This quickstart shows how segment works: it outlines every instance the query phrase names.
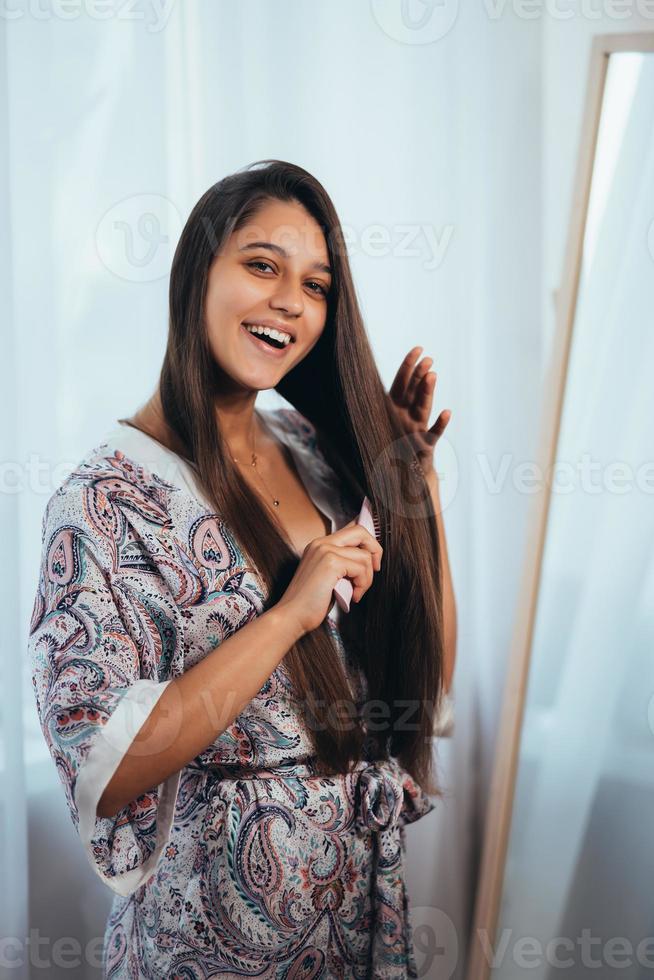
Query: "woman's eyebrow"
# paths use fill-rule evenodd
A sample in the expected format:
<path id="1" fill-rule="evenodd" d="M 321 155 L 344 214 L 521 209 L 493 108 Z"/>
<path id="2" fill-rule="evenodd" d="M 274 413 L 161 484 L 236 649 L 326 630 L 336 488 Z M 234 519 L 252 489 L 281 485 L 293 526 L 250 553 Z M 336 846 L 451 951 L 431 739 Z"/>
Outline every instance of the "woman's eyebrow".
<path id="1" fill-rule="evenodd" d="M 280 246 L 274 243 L 259 241 L 257 242 L 249 243 L 241 247 L 239 251 L 264 248 L 275 252 L 286 258 L 290 257 L 288 253 Z M 327 264 L 320 262 L 316 262 L 310 267 L 324 272 L 331 276 L 332 272 L 331 267 Z"/>

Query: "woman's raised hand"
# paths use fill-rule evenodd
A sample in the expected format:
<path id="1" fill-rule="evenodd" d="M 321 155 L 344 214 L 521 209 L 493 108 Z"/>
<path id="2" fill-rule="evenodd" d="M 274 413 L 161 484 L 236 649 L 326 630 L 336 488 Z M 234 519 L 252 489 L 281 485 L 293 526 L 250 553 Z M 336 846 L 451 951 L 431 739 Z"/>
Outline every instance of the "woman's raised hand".
<path id="1" fill-rule="evenodd" d="M 435 371 L 428 370 L 433 362 L 431 357 L 419 358 L 423 348 L 418 346 L 411 349 L 401 363 L 389 391 L 390 399 L 402 428 L 411 441 L 425 476 L 435 471 L 434 460 L 435 447 L 451 418 L 452 412 L 448 409 L 441 411 L 432 427 L 428 428 L 428 423 L 432 408 L 437 376 Z"/>

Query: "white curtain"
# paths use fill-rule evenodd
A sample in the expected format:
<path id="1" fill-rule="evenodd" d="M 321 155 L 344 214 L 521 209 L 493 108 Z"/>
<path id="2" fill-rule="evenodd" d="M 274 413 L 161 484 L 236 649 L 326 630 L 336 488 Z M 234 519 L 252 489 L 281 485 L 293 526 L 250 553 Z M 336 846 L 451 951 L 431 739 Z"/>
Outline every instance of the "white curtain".
<path id="1" fill-rule="evenodd" d="M 2 809 L 0 878 L 11 887 L 11 903 L 2 909 L 2 937 L 15 937 L 10 957 L 29 959 L 29 930 L 37 930 L 53 976 L 98 977 L 99 948 L 110 898 L 86 865 L 37 722 L 25 652 L 36 582 L 43 508 L 58 483 L 114 420 L 135 410 L 154 388 L 165 343 L 168 268 L 180 228 L 196 199 L 218 178 L 258 158 L 278 157 L 304 165 L 325 184 L 349 233 L 351 261 L 367 326 L 387 387 L 408 348 L 421 343 L 439 375 L 433 416 L 447 406 L 454 414 L 437 454 L 459 618 L 455 734 L 435 745 L 447 798 L 426 819 L 407 829 L 408 883 L 420 963 L 432 962 L 422 975 L 461 978 L 529 501 L 511 482 L 511 466 L 534 455 L 540 404 L 540 23 L 505 13 L 498 23 L 483 7 L 447 5 L 450 20 L 421 18 L 419 7 L 394 2 L 224 0 L 153 3 L 66 6 L 37 17 L 38 5 L 14 4 L 15 16 L 0 18 L 3 58 L 0 109 L 5 124 L 0 171 L 0 194 L 10 220 L 1 226 L 2 284 L 7 312 L 2 365 L 4 491 L 0 505 L 3 562 Z M 60 966 L 56 941 L 66 936 L 80 945 L 79 967 Z M 446 943 L 447 954 L 429 951 Z"/>
<path id="2" fill-rule="evenodd" d="M 26 588 L 16 572 L 16 558 L 20 552 L 18 525 L 20 502 L 18 494 L 11 491 L 10 464 L 17 459 L 19 417 L 15 379 L 16 354 L 13 321 L 12 229 L 9 220 L 0 220 L 0 288 L 4 302 L 2 341 L 3 354 L 0 358 L 0 404 L 2 415 L 0 446 L 2 474 L 0 478 L 0 536 L 3 546 L 0 580 L 2 643 L 0 650 L 0 883 L 0 976 L 4 976 L 5 965 L 22 958 L 25 949 L 22 940 L 27 933 L 28 923 L 27 804 L 22 729 L 21 694 L 21 669 L 25 635 L 19 615 L 18 600 Z M 0 213 L 8 217 L 10 206 L 10 181 L 8 144 L 5 138 L 0 147 Z M 8 120 L 7 74 L 5 58 L 0 58 L 0 132 L 7 134 Z M 11 976 L 24 980 L 29 976 L 26 964 L 12 970 Z M 5 29 L 0 20 L 0 33 Z"/>

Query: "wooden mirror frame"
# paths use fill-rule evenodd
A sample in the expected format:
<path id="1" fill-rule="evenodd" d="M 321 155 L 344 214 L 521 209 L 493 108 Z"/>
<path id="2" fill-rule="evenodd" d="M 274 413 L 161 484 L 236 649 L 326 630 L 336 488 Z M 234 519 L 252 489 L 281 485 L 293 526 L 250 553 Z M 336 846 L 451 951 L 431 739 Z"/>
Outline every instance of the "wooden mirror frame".
<path id="1" fill-rule="evenodd" d="M 528 523 L 528 535 L 516 619 L 508 662 L 487 812 L 472 931 L 468 951 L 467 980 L 488 980 L 495 943 L 509 841 L 534 630 L 551 494 L 548 486 L 547 491 L 534 496 Z M 566 252 L 560 290 L 555 294 L 556 327 L 547 382 L 544 387 L 539 460 L 543 473 L 549 474 L 556 459 L 575 317 L 586 223 L 609 56 L 614 53 L 627 52 L 641 53 L 654 52 L 654 32 L 594 36 L 593 40 Z"/>

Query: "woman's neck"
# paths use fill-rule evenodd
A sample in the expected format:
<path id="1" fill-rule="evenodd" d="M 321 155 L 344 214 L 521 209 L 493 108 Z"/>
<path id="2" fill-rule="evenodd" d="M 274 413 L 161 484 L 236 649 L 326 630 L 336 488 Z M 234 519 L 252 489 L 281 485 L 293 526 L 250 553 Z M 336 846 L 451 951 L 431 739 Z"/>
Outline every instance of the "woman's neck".
<path id="1" fill-rule="evenodd" d="M 178 439 L 165 420 L 158 389 L 144 405 L 133 416 L 122 420 L 155 439 L 169 449 L 179 455 L 185 456 L 185 447 L 180 445 Z M 230 412 L 221 416 L 221 429 L 231 451 L 239 457 L 248 458 L 252 447 L 252 429 L 256 429 L 256 442 L 257 450 L 264 450 L 277 442 L 266 429 L 260 425 L 252 406 L 253 417 L 249 420 L 247 436 L 235 435 L 234 428 L 242 429 L 242 423 L 235 427 Z"/>
<path id="2" fill-rule="evenodd" d="M 166 423 L 158 391 L 132 416 L 122 420 L 162 443 L 165 447 L 178 454 L 185 455 L 184 448 L 179 442 L 175 434 Z"/>

